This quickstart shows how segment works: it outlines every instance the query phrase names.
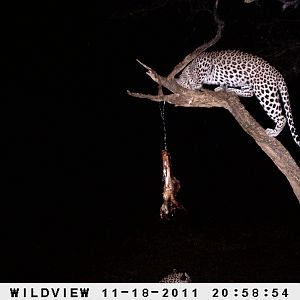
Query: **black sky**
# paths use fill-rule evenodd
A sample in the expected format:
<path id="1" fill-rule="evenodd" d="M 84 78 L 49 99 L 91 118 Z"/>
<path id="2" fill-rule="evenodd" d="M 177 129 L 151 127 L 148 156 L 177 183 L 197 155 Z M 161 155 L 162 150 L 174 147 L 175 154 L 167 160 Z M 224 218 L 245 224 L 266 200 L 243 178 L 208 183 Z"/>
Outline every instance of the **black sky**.
<path id="1" fill-rule="evenodd" d="M 205 234 L 223 232 L 226 240 L 229 229 L 246 228 L 255 237 L 257 232 L 275 229 L 288 233 L 271 238 L 275 244 L 288 234 L 291 250 L 292 259 L 299 259 L 299 218 L 299 204 L 287 181 L 250 137 L 246 135 L 229 114 L 221 109 L 191 109 L 166 106 L 167 143 L 171 153 L 175 176 L 182 182 L 180 198 L 188 211 L 187 216 L 169 226 L 159 220 L 159 210 L 161 203 L 161 169 L 160 152 L 163 148 L 163 136 L 159 105 L 150 101 L 131 98 L 126 94 L 126 90 L 155 93 L 157 88 L 146 75 L 144 70 L 136 61 L 136 57 L 165 76 L 187 54 L 214 35 L 216 29 L 206 1 L 154 1 L 111 1 L 107 6 L 83 4 L 64 7 L 58 2 L 8 9 L 4 25 L 2 65 L 4 71 L 1 106 L 2 144 L 1 169 L 4 178 L 2 193 L 3 230 L 7 235 L 3 248 L 5 252 L 5 281 L 122 281 L 121 272 L 113 263 L 126 260 L 136 250 L 126 244 L 127 236 L 136 246 L 141 242 L 146 255 L 147 241 L 166 238 L 164 233 L 170 237 L 173 228 L 180 228 L 182 235 L 201 233 L 201 228 L 206 228 Z M 299 42 L 299 9 L 289 9 L 282 13 L 280 1 L 261 1 L 247 5 L 240 1 L 220 1 L 219 13 L 225 24 L 223 37 L 212 49 L 237 49 L 260 55 L 281 71 L 287 81 L 296 125 L 300 129 L 300 93 L 298 79 L 300 75 Z M 241 100 L 264 127 L 273 126 L 255 98 Z M 300 151 L 286 127 L 279 138 L 299 163 Z M 128 256 L 111 250 L 120 247 L 119 240 L 127 246 Z M 143 270 L 144 280 L 154 280 L 154 270 Z M 140 274 L 136 267 L 127 280 L 138 280 Z M 221 280 L 226 281 L 227 277 L 208 277 L 206 281 Z M 294 270 L 293 277 L 280 277 L 292 280 L 300 273 Z M 156 268 L 157 273 L 174 267 L 165 265 L 165 269 Z M 108 260 L 98 258 L 98 254 L 111 256 Z M 247 277 L 236 277 L 234 281 L 247 280 Z M 294 261 L 287 261 L 286 273 L 289 267 Z M 179 243 L 184 247 L 184 237 Z M 109 266 L 116 271 L 109 272 Z"/>

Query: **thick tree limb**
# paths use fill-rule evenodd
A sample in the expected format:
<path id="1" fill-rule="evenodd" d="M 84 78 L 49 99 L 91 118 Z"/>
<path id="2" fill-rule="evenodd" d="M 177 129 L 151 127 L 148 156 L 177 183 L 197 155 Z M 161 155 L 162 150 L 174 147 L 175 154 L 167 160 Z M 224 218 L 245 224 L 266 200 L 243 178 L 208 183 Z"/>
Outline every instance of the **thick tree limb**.
<path id="1" fill-rule="evenodd" d="M 264 130 L 245 108 L 236 95 L 232 93 L 224 92 L 214 92 L 209 90 L 195 91 L 185 89 L 178 85 L 175 80 L 160 76 L 155 71 L 143 64 L 144 67 L 148 70 L 147 74 L 154 81 L 171 91 L 174 94 L 164 95 L 150 95 L 139 93 L 134 93 L 127 91 L 130 96 L 141 98 L 145 98 L 156 102 L 165 101 L 176 106 L 191 107 L 205 107 L 209 108 L 216 107 L 220 107 L 224 108 L 230 112 L 246 133 L 250 135 L 264 152 L 267 154 L 277 167 L 285 176 L 289 182 L 300 204 L 300 170 L 296 163 L 284 146 L 276 139 L 267 135 Z"/>
<path id="2" fill-rule="evenodd" d="M 174 79 L 175 75 L 185 68 L 184 67 L 201 53 L 214 44 L 220 39 L 224 25 L 222 21 L 218 18 L 217 12 L 218 0 L 215 0 L 214 15 L 215 21 L 218 27 L 216 35 L 209 42 L 202 45 L 184 58 L 183 61 L 176 65 L 172 72 L 166 77 L 159 76 L 157 72 L 139 61 L 137 61 L 147 69 L 147 75 L 159 85 L 158 95 L 150 95 L 139 93 L 134 93 L 127 91 L 130 96 L 147 99 L 158 102 L 165 101 L 176 106 L 191 107 L 222 107 L 229 111 L 247 134 L 251 136 L 263 151 L 267 154 L 277 167 L 285 176 L 289 182 L 300 204 L 300 170 L 296 163 L 284 146 L 276 139 L 267 135 L 265 131 L 248 112 L 235 94 L 224 92 L 215 92 L 207 90 L 195 91 L 186 89 L 178 85 Z M 172 92 L 173 94 L 163 95 L 161 86 Z"/>

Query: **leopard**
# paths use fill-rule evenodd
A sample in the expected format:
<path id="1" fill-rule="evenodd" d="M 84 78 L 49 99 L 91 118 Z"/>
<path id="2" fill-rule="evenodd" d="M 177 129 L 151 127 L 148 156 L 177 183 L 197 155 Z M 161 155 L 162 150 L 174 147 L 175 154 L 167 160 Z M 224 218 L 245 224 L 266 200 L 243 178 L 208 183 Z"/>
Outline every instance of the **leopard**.
<path id="1" fill-rule="evenodd" d="M 175 269 L 173 269 L 173 271 L 164 277 L 158 282 L 161 283 L 191 283 L 192 281 L 190 276 L 185 272 L 180 272 Z"/>
<path id="2" fill-rule="evenodd" d="M 275 129 L 269 128 L 265 130 L 267 135 L 273 137 L 277 137 L 283 129 L 287 121 L 292 136 L 296 144 L 300 147 L 300 140 L 294 124 L 287 85 L 281 73 L 262 58 L 258 56 L 238 50 L 221 50 L 219 51 L 205 51 L 200 54 L 185 67 L 179 77 L 174 79 L 180 86 L 191 90 L 200 90 L 205 85 L 212 85 L 217 86 L 214 91 L 227 91 L 232 92 L 241 97 L 256 97 L 266 113 L 275 123 Z M 284 109 L 285 115 L 283 114 Z"/>

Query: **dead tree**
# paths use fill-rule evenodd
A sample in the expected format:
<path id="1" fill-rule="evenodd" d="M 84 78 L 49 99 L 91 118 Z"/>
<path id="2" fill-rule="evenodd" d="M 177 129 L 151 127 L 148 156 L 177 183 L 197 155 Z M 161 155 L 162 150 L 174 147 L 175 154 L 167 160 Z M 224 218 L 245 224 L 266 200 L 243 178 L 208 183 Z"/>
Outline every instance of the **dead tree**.
<path id="1" fill-rule="evenodd" d="M 147 70 L 147 75 L 158 84 L 158 94 L 154 95 L 139 93 L 135 93 L 127 91 L 130 96 L 141 98 L 145 98 L 156 102 L 165 101 L 176 106 L 189 107 L 204 107 L 209 108 L 216 107 L 220 107 L 224 108 L 230 112 L 245 132 L 251 136 L 257 144 L 269 157 L 277 167 L 285 176 L 289 182 L 300 204 L 300 170 L 298 166 L 287 150 L 276 138 L 268 136 L 264 130 L 245 108 L 236 95 L 232 93 L 223 91 L 218 92 L 202 89 L 199 91 L 188 90 L 178 85 L 173 78 L 182 70 L 195 58 L 201 53 L 216 43 L 221 37 L 224 25 L 217 15 L 217 10 L 218 0 L 215 2 L 214 14 L 214 18 L 218 27 L 216 35 L 208 42 L 202 45 L 184 58 L 172 71 L 167 77 L 160 76 L 157 72 L 139 61 Z M 162 91 L 162 86 L 172 93 L 165 96 Z"/>

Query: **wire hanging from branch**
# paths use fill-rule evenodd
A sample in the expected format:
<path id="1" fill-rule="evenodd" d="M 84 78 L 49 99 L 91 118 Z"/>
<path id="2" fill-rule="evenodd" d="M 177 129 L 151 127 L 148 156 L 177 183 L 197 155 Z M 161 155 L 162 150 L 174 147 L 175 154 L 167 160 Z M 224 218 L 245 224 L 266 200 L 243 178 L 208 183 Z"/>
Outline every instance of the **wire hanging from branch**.
<path id="1" fill-rule="evenodd" d="M 178 179 L 173 176 L 172 171 L 171 160 L 167 145 L 167 136 L 165 116 L 165 100 L 160 108 L 161 117 L 163 126 L 163 135 L 164 149 L 161 153 L 162 163 L 163 189 L 163 203 L 160 209 L 160 215 L 161 219 L 165 219 L 170 220 L 170 218 L 174 216 L 177 210 L 185 210 L 182 204 L 179 203 L 176 198 L 178 192 L 180 188 L 180 183 Z"/>
<path id="2" fill-rule="evenodd" d="M 162 121 L 163 129 L 163 134 L 164 150 L 168 151 L 167 150 L 167 133 L 166 129 L 165 114 L 165 107 L 166 101 L 163 101 L 161 105 L 161 103 L 159 103 L 160 112 Z"/>

